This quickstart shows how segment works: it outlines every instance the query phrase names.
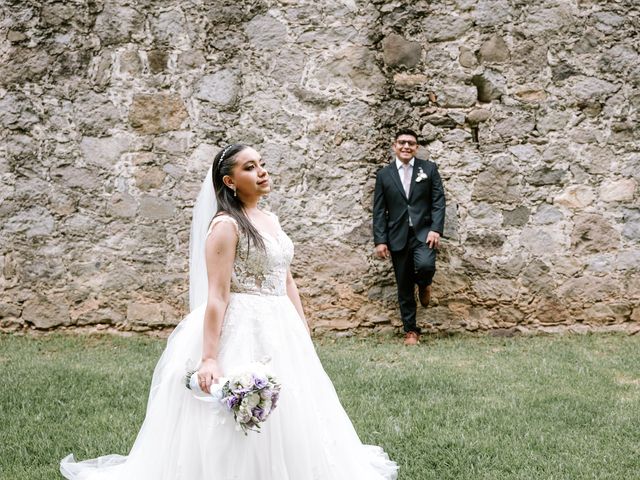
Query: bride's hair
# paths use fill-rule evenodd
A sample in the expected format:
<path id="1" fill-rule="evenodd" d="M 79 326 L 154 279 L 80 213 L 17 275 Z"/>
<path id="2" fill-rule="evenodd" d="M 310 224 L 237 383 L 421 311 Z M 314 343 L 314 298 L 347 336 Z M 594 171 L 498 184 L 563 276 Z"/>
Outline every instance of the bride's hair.
<path id="1" fill-rule="evenodd" d="M 247 217 L 244 210 L 244 206 L 240 198 L 234 195 L 234 191 L 227 186 L 223 181 L 224 176 L 231 175 L 235 162 L 236 155 L 249 146 L 241 144 L 232 144 L 221 150 L 215 157 L 212 166 L 212 181 L 217 200 L 217 211 L 215 216 L 225 213 L 235 219 L 238 224 L 240 230 L 247 238 L 247 248 L 251 242 L 263 251 L 265 247 L 264 242 L 260 234 Z"/>

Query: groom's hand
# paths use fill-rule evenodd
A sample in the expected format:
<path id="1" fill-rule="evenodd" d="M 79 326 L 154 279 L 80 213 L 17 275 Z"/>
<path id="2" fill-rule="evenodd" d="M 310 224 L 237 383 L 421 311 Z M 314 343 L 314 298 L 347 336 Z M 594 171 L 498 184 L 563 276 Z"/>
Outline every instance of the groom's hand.
<path id="1" fill-rule="evenodd" d="M 429 247 L 433 249 L 437 249 L 439 247 L 440 241 L 440 235 L 438 232 L 430 231 L 427 237 L 426 242 Z"/>
<path id="2" fill-rule="evenodd" d="M 378 258 L 386 259 L 389 258 L 390 254 L 388 247 L 386 244 L 377 244 L 375 248 L 375 252 Z"/>

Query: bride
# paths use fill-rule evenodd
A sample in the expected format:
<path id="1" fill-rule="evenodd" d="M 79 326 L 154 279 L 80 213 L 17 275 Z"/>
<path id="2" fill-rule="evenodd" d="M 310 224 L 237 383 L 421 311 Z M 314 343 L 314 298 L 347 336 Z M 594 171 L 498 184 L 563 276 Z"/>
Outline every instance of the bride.
<path id="1" fill-rule="evenodd" d="M 60 471 L 67 479 L 84 480 L 392 480 L 397 479 L 397 467 L 380 448 L 362 444 L 315 352 L 296 285 L 289 269 L 293 254 L 293 243 L 281 229 L 276 216 L 258 209 L 258 200 L 270 191 L 270 179 L 258 152 L 244 145 L 232 144 L 220 151 L 214 159 L 195 206 L 191 233 L 190 294 L 191 313 L 181 321 L 172 334 L 154 372 L 144 422 L 128 456 L 109 455 L 77 463 L 72 454 L 61 461 Z M 282 385 L 278 407 L 263 425 L 259 433 L 237 431 L 233 421 L 223 421 L 210 404 L 198 400 L 184 386 L 185 373 L 198 362 L 199 387 L 206 392 L 223 374 L 266 357 L 272 358 L 270 366 Z"/>

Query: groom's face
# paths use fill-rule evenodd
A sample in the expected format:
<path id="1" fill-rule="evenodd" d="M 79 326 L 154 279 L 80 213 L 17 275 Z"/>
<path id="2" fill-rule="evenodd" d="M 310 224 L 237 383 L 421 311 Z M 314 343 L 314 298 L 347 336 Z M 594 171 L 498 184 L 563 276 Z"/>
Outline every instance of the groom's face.
<path id="1" fill-rule="evenodd" d="M 418 149 L 417 139 L 411 135 L 400 135 L 396 140 L 393 145 L 393 149 L 396 155 L 400 161 L 407 162 L 414 157 Z"/>

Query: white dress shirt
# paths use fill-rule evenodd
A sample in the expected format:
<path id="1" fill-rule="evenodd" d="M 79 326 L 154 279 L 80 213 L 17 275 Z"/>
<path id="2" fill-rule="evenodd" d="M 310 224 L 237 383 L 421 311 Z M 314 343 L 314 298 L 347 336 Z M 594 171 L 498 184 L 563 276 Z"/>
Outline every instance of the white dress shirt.
<path id="1" fill-rule="evenodd" d="M 409 165 L 408 170 L 408 181 L 406 185 L 404 179 L 404 171 L 405 173 L 404 163 L 396 157 L 395 162 L 400 178 L 406 193 L 407 197 L 410 189 L 410 184 L 413 172 L 413 169 L 415 158 L 414 156 L 409 162 L 408 165 Z"/>
<path id="2" fill-rule="evenodd" d="M 410 189 L 410 185 L 413 172 L 414 160 L 415 162 L 415 157 L 412 157 L 408 164 L 408 180 L 406 184 L 404 179 L 405 171 L 404 163 L 397 158 L 396 155 L 395 163 L 398 170 L 399 175 L 407 196 L 408 197 Z M 412 226 L 412 222 L 409 216 L 409 225 Z"/>

